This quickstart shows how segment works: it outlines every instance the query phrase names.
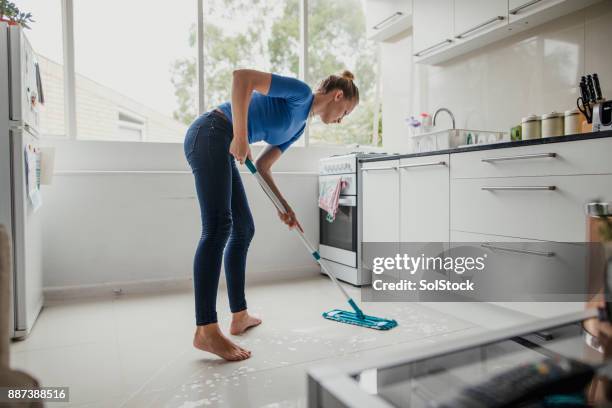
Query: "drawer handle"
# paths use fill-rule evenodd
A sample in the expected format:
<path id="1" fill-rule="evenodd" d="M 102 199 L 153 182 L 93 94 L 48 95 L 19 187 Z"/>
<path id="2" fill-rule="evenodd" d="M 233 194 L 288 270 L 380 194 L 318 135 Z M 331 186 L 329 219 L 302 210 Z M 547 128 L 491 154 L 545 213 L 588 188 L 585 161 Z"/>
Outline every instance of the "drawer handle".
<path id="1" fill-rule="evenodd" d="M 398 169 L 397 166 L 390 166 L 388 167 L 367 168 L 363 168 L 362 171 L 365 172 L 375 170 L 396 170 Z"/>
<path id="2" fill-rule="evenodd" d="M 542 0 L 533 0 L 513 9 L 509 10 L 509 14 L 515 15 L 519 13 L 522 10 L 536 4 L 540 2 Z"/>
<path id="3" fill-rule="evenodd" d="M 413 168 L 417 167 L 436 166 L 446 166 L 446 161 L 441 161 L 439 162 L 434 162 L 422 163 L 412 164 L 400 165 L 399 168 Z"/>
<path id="4" fill-rule="evenodd" d="M 516 191 L 523 190 L 538 191 L 544 190 L 549 191 L 556 190 L 556 186 L 552 185 L 553 186 L 487 186 L 481 187 L 481 190 L 491 191 L 500 190 L 512 190 Z"/>
<path id="5" fill-rule="evenodd" d="M 455 36 L 455 38 L 460 39 L 467 37 L 472 33 L 488 25 L 498 21 L 502 21 L 505 20 L 505 16 L 497 16 L 493 18 L 484 22 L 465 31 Z"/>
<path id="6" fill-rule="evenodd" d="M 558 157 L 556 153 L 551 152 L 549 153 L 544 153 L 530 154 L 514 156 L 508 156 L 498 157 L 484 158 L 480 160 L 483 162 L 488 162 L 488 163 L 500 161 L 519 160 L 525 159 L 542 158 L 553 158 Z"/>
<path id="7" fill-rule="evenodd" d="M 496 246 L 489 244 L 481 244 L 481 247 L 491 250 L 498 250 L 517 253 L 534 255 L 546 257 L 554 257 L 555 253 L 551 251 L 543 251 L 525 250 Z"/>
<path id="8" fill-rule="evenodd" d="M 422 56 L 434 51 L 434 50 L 438 48 L 449 44 L 453 42 L 451 39 L 446 39 L 443 41 L 435 44 L 414 54 L 413 55 L 413 56 L 418 57 Z"/>
<path id="9" fill-rule="evenodd" d="M 382 20 L 372 27 L 373 30 L 378 30 L 380 29 L 394 20 L 399 17 L 403 15 L 403 13 L 398 11 L 389 16 Z"/>

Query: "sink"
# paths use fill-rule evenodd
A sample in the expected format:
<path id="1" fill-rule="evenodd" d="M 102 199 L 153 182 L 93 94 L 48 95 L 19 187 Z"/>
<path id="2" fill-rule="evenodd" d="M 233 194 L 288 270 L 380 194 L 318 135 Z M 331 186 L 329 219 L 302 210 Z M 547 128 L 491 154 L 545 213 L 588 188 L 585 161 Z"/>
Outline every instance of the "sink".
<path id="1" fill-rule="evenodd" d="M 411 136 L 411 148 L 413 152 L 425 152 L 464 147 L 476 144 L 486 144 L 497 143 L 505 141 L 509 141 L 509 135 L 504 132 L 476 130 L 462 129 L 445 129 Z"/>

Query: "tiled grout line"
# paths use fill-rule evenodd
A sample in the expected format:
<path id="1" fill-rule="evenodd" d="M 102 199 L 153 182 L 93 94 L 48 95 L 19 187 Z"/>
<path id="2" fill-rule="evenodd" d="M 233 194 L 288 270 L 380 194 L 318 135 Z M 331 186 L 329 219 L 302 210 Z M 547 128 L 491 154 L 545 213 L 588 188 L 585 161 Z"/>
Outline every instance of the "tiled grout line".
<path id="1" fill-rule="evenodd" d="M 60 345 L 41 347 L 32 348 L 30 349 L 17 351 L 11 350 L 11 354 L 13 355 L 32 352 L 36 352 L 46 350 L 52 350 L 72 347 L 85 345 L 92 344 L 98 344 L 104 342 L 92 341 L 87 341 L 85 342 L 74 343 L 72 344 Z"/>
<path id="2" fill-rule="evenodd" d="M 157 377 L 161 372 L 170 366 L 175 362 L 182 356 L 190 350 L 188 348 L 177 355 L 161 367 L 156 370 L 137 390 L 129 394 L 128 398 L 121 403 L 118 407 L 123 407 L 132 399 L 142 391 L 144 387 Z"/>

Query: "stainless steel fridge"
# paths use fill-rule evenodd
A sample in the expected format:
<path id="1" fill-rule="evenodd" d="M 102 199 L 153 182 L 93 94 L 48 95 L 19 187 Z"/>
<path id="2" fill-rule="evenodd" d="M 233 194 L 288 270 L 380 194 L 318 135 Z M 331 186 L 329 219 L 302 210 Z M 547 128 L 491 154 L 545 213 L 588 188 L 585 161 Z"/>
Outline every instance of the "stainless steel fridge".
<path id="1" fill-rule="evenodd" d="M 35 54 L 21 27 L 13 26 L 0 22 L 0 223 L 5 225 L 11 236 L 12 246 L 11 303 L 10 332 L 13 338 L 23 338 L 29 334 L 43 306 L 42 278 L 41 206 L 42 200 L 40 192 L 39 129 L 41 104 L 45 103 L 39 69 Z"/>

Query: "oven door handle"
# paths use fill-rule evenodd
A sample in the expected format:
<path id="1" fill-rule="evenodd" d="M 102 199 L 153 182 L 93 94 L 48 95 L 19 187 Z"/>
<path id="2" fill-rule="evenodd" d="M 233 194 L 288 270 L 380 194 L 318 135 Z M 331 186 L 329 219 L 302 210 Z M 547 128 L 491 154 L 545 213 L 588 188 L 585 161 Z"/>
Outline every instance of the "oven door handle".
<path id="1" fill-rule="evenodd" d="M 352 196 L 353 197 L 345 197 L 341 198 L 338 200 L 338 204 L 339 206 L 356 207 L 357 203 L 356 197 Z"/>

